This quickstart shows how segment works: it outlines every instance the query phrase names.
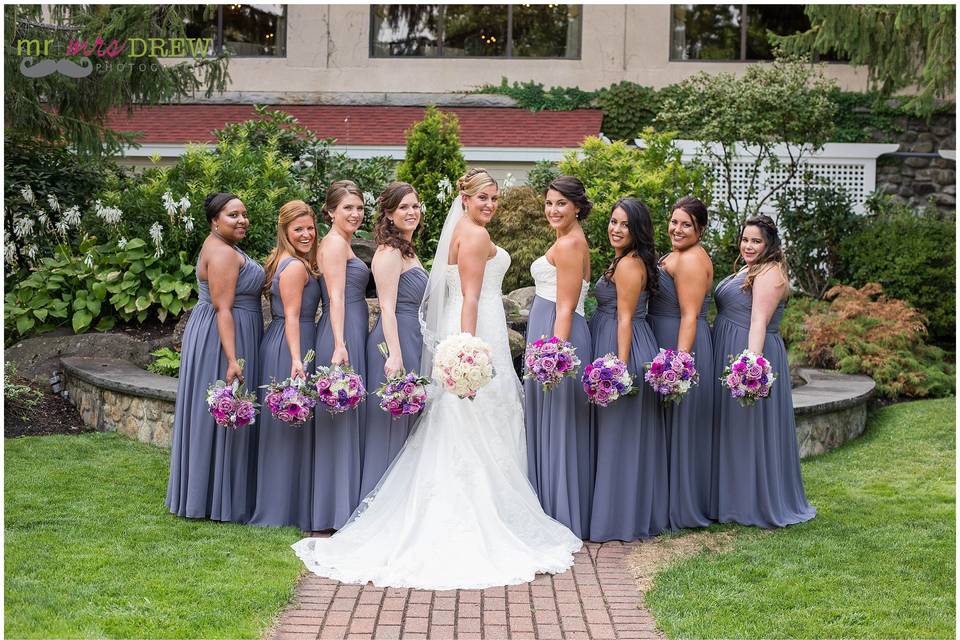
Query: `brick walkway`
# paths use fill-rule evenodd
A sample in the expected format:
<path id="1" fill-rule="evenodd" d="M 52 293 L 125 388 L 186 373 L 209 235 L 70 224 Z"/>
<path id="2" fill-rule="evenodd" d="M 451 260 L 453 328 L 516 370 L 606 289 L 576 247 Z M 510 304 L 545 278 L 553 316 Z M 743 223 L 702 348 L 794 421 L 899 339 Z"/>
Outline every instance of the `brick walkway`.
<path id="1" fill-rule="evenodd" d="M 576 554 L 574 568 L 558 576 L 540 575 L 531 583 L 479 590 L 431 591 L 349 585 L 308 574 L 299 583 L 294 603 L 283 614 L 272 636 L 273 640 L 376 639 L 503 639 L 520 640 L 655 639 L 664 637 L 656 631 L 654 620 L 645 607 L 625 561 L 637 543 L 588 543 Z"/>

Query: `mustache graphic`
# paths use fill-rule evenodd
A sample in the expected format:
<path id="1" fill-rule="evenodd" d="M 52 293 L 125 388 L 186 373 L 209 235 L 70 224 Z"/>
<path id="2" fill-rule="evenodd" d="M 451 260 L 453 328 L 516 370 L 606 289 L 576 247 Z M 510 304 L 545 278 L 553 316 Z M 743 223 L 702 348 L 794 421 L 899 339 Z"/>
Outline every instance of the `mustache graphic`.
<path id="1" fill-rule="evenodd" d="M 93 70 L 93 64 L 89 58 L 80 58 L 81 62 L 77 63 L 69 59 L 43 59 L 35 62 L 33 57 L 26 57 L 21 60 L 20 67 L 20 72 L 28 78 L 41 78 L 58 72 L 65 76 L 73 78 L 80 78 L 88 76 Z"/>

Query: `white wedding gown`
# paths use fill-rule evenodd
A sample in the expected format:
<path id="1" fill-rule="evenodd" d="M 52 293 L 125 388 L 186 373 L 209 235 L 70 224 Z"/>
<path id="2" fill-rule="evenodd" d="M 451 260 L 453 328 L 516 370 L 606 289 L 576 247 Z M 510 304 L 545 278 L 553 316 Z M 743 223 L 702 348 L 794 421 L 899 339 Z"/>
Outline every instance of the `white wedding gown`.
<path id="1" fill-rule="evenodd" d="M 305 538 L 291 546 L 311 572 L 343 582 L 439 590 L 463 588 L 475 589 L 528 582 L 539 572 L 560 573 L 569 568 L 582 543 L 571 531 L 545 514 L 527 477 L 523 409 L 520 386 L 512 366 L 501 294 L 501 283 L 511 257 L 500 247 L 486 265 L 480 297 L 476 334 L 491 346 L 496 374 L 472 402 L 442 391 L 431 397 L 423 415 L 379 485 L 363 501 L 348 523 L 330 538 Z M 447 266 L 448 299 L 443 311 L 443 335 L 459 332 L 462 297 L 457 266 Z"/>

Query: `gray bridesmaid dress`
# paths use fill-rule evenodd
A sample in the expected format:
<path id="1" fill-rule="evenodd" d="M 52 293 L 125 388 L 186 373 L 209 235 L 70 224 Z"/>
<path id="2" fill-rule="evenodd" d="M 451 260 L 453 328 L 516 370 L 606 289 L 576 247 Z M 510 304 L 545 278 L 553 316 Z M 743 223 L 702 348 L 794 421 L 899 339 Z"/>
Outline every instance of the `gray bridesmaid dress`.
<path id="1" fill-rule="evenodd" d="M 311 418 L 303 426 L 295 427 L 275 419 L 263 401 L 266 389 L 257 389 L 261 405 L 258 455 L 256 509 L 249 523 L 260 526 L 297 526 L 304 530 L 310 528 L 311 495 L 312 447 L 314 435 L 314 423 Z M 259 385 L 266 385 L 273 379 L 280 381 L 290 377 L 291 357 L 287 342 L 283 302 L 280 293 L 280 275 L 295 258 L 288 256 L 279 263 L 271 284 L 271 300 L 272 320 L 262 340 L 259 353 L 261 372 Z M 320 300 L 320 287 L 318 279 L 308 274 L 308 279 L 302 293 L 299 323 L 301 360 L 314 345 L 316 334 L 315 316 Z M 312 373 L 313 362 L 304 366 L 308 376 Z"/>
<path id="2" fill-rule="evenodd" d="M 216 311 L 211 301 L 208 282 L 199 280 L 199 299 L 191 313 L 183 334 L 168 487 L 165 503 L 172 513 L 191 518 L 206 518 L 222 521 L 246 522 L 253 510 L 255 500 L 258 427 L 254 424 L 236 430 L 218 426 L 208 411 L 206 400 L 208 386 L 226 375 L 227 362 L 222 350 L 216 320 Z M 258 349 L 263 330 L 260 294 L 265 278 L 263 268 L 240 250 L 235 248 L 245 258 L 238 277 L 232 311 L 235 328 L 236 357 L 245 360 L 243 374 L 249 391 L 259 378 Z"/>
<path id="3" fill-rule="evenodd" d="M 718 381 L 730 357 L 747 349 L 752 305 L 752 292 L 740 289 L 747 272 L 743 271 L 720 281 L 715 290 L 718 313 L 714 327 L 715 404 L 714 427 L 714 478 L 711 502 L 712 515 L 720 522 L 733 522 L 767 528 L 780 527 L 813 519 L 817 511 L 806 500 L 801 473 L 786 349 L 779 333 L 779 326 L 785 305 L 781 301 L 768 324 L 763 351 L 777 377 L 768 398 L 760 400 L 751 407 L 742 407 Z"/>
<path id="4" fill-rule="evenodd" d="M 596 541 L 622 540 L 627 541 L 655 536 L 669 527 L 668 474 L 668 441 L 663 416 L 656 393 L 642 379 L 645 363 L 650 362 L 658 351 L 655 338 L 645 318 L 649 293 L 645 290 L 640 295 L 633 318 L 632 339 L 628 369 L 640 390 L 638 394 L 618 399 L 607 407 L 592 406 L 593 419 L 596 426 L 597 450 L 596 476 L 589 539 Z M 598 304 L 590 323 L 594 357 L 617 352 L 616 288 L 614 284 L 602 276 L 594 289 Z"/>
<path id="5" fill-rule="evenodd" d="M 710 524 L 710 504 L 712 469 L 714 383 L 717 376 L 714 372 L 713 340 L 707 318 L 711 297 L 708 291 L 703 301 L 697 320 L 696 335 L 692 351 L 700 378 L 679 404 L 671 403 L 664 408 L 668 436 L 670 528 L 706 527 Z M 674 279 L 663 267 L 659 267 L 659 293 L 650 301 L 647 319 L 655 335 L 659 348 L 676 349 L 680 322 L 680 305 Z"/>
<path id="6" fill-rule="evenodd" d="M 527 443 L 528 477 L 538 496 L 545 513 L 566 526 L 581 539 L 588 539 L 596 456 L 595 428 L 590 419 L 590 408 L 580 381 L 583 368 L 593 360 L 590 330 L 583 314 L 583 303 L 588 286 L 584 283 L 576 311 L 573 315 L 569 340 L 574 346 L 581 365 L 577 374 L 546 392 L 540 383 L 531 379 L 524 379 L 524 401 Z M 528 320 L 526 342 L 531 342 L 543 336 L 552 337 L 556 313 L 556 268 L 542 256 L 530 266 L 535 281 L 537 293 L 533 300 Z"/>
<path id="7" fill-rule="evenodd" d="M 312 510 L 309 530 L 320 531 L 342 527 L 359 504 L 362 454 L 364 439 L 363 429 L 368 398 L 356 408 L 333 416 L 322 406 L 316 407 L 314 420 L 315 436 L 312 449 Z M 364 295 L 370 274 L 368 267 L 358 257 L 347 260 L 345 282 L 344 338 L 352 369 L 366 381 L 366 343 L 369 311 Z M 334 340 L 329 312 L 329 296 L 323 276 L 320 277 L 322 314 L 317 330 L 315 351 L 317 366 L 329 366 L 334 347 Z"/>
<path id="8" fill-rule="evenodd" d="M 379 407 L 380 399 L 375 390 L 385 381 L 384 366 L 385 360 L 377 345 L 385 341 L 381 320 L 378 319 L 367 340 L 366 349 L 367 393 L 371 394 L 367 401 L 360 498 L 365 497 L 377 484 L 403 445 L 417 416 L 403 416 L 394 418 Z M 422 336 L 418 316 L 419 308 L 427 286 L 428 275 L 422 267 L 417 266 L 402 272 L 399 278 L 395 312 L 404 369 L 408 372 L 419 371 L 422 346 Z"/>

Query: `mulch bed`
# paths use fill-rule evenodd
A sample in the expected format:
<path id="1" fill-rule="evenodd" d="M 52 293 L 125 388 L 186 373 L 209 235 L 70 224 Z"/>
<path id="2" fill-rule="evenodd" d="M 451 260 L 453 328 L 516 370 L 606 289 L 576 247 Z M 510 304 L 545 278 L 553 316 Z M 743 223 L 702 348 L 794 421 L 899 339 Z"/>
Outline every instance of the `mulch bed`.
<path id="1" fill-rule="evenodd" d="M 22 378 L 15 378 L 16 384 L 28 385 L 42 392 L 42 398 L 32 406 L 6 397 L 4 403 L 4 438 L 28 436 L 51 435 L 61 434 L 74 435 L 95 431 L 84 424 L 77 409 L 68 401 L 50 391 Z"/>

